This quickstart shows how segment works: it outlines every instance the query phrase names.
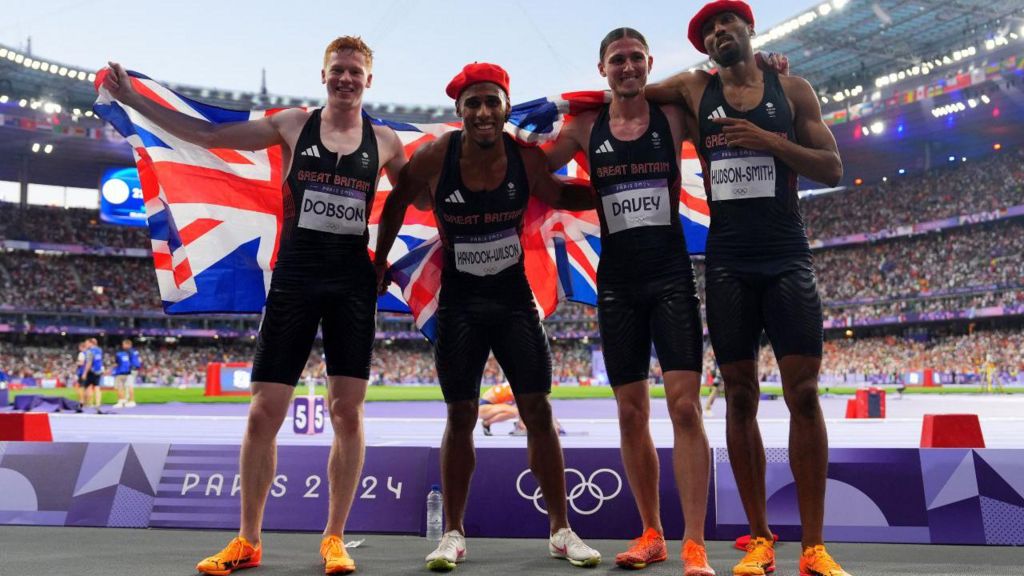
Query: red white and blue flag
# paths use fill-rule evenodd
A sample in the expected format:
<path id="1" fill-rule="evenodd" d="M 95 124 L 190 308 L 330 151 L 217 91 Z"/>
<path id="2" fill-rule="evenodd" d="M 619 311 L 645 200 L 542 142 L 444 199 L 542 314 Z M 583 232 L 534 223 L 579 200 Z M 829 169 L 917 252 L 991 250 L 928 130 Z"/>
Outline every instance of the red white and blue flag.
<path id="1" fill-rule="evenodd" d="M 279 246 L 283 211 L 281 147 L 257 151 L 207 150 L 174 137 L 131 109 L 112 99 L 102 85 L 106 70 L 97 74 L 98 99 L 93 109 L 131 143 L 142 183 L 157 277 L 165 312 L 172 314 L 224 312 L 250 313 L 262 310 Z M 532 198 L 525 217 L 523 237 L 526 271 L 542 318 L 551 314 L 562 299 L 596 305 L 596 273 L 600 251 L 600 228 L 596 212 L 557 211 Z M 412 312 L 418 327 L 430 338 L 433 334 L 443 258 L 433 214 L 410 208 L 389 257 L 395 282 L 378 304 L 381 311 Z M 570 93 L 514 105 L 506 130 L 521 142 L 539 144 L 552 141 L 572 115 L 605 103 L 608 94 L 595 91 Z M 690 252 L 702 253 L 710 217 L 695 149 L 686 142 L 681 159 L 682 185 L 679 208 Z M 129 72 L 134 88 L 145 97 L 180 112 L 215 123 L 243 121 L 272 115 L 280 110 L 238 111 L 207 105 L 180 95 L 141 74 Z M 410 156 L 416 148 L 448 131 L 460 129 L 458 124 L 410 124 L 365 117 L 371 121 L 395 129 Z M 382 175 L 369 222 L 370 247 L 375 246 L 377 225 L 391 183 Z M 571 178 L 586 178 L 585 156 L 581 154 L 561 172 Z"/>

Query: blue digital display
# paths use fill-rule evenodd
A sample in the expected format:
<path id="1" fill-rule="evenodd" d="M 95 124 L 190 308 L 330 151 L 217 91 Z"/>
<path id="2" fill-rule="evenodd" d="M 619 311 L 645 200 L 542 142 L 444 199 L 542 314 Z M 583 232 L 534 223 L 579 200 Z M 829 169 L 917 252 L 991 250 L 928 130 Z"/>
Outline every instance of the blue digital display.
<path id="1" fill-rule="evenodd" d="M 100 182 L 100 214 L 102 221 L 117 225 L 142 227 L 147 224 L 142 190 L 137 168 L 116 168 L 105 171 Z"/>
<path id="2" fill-rule="evenodd" d="M 232 367 L 220 366 L 220 387 L 222 392 L 250 392 L 250 380 L 251 368 L 247 367 Z"/>

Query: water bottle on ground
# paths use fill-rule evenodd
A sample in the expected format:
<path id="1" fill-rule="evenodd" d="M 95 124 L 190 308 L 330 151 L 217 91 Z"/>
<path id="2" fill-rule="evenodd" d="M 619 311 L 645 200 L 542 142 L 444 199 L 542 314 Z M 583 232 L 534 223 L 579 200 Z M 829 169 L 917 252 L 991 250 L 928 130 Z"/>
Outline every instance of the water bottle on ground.
<path id="1" fill-rule="evenodd" d="M 442 533 L 443 520 L 442 515 L 442 496 L 439 485 L 433 484 L 427 496 L 427 519 L 426 538 L 431 541 L 439 541 L 441 537 Z"/>

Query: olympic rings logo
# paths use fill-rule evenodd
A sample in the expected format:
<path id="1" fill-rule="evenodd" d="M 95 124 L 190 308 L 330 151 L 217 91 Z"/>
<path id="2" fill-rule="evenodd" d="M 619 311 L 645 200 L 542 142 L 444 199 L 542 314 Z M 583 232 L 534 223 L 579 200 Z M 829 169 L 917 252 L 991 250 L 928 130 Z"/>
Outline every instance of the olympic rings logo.
<path id="1" fill-rule="evenodd" d="M 565 473 L 576 477 L 577 481 L 566 493 L 567 501 L 572 510 L 582 515 L 592 515 L 600 510 L 604 502 L 613 499 L 621 492 L 623 485 L 622 478 L 616 471 L 606 468 L 597 469 L 587 477 L 579 470 L 572 468 L 566 468 Z M 542 492 L 539 486 L 530 494 L 526 493 L 522 486 L 522 479 L 532 471 L 526 469 L 518 475 L 516 482 L 516 489 L 520 496 L 531 502 L 539 512 L 545 515 L 549 513 L 540 504 Z M 595 481 L 603 475 L 607 475 L 614 480 L 615 487 L 608 495 L 601 486 Z M 576 504 L 576 500 L 585 494 L 589 494 L 597 503 L 591 508 L 582 508 Z M 567 480 L 567 486 L 571 483 Z"/>

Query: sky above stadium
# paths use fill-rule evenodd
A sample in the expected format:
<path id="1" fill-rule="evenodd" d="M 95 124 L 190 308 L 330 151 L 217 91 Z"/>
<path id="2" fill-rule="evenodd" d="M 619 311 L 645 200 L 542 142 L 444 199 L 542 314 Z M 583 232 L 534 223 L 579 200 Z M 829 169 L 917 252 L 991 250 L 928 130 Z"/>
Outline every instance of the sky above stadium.
<path id="1" fill-rule="evenodd" d="M 5 3 L 0 24 L 0 43 L 24 50 L 29 35 L 34 56 L 89 69 L 100 69 L 109 58 L 162 81 L 245 92 L 259 90 L 261 69 L 266 69 L 268 90 L 276 95 L 321 98 L 320 71 L 324 46 L 337 35 L 361 35 L 375 52 L 374 81 L 364 100 L 379 103 L 449 105 L 443 87 L 468 61 L 498 62 L 510 72 L 513 102 L 574 90 L 607 87 L 596 68 L 599 41 L 612 28 L 631 25 L 646 35 L 655 61 L 651 77 L 656 80 L 702 61 L 702 56 L 685 40 L 686 23 L 705 1 L 533 0 L 497 2 L 382 0 L 361 3 L 349 2 L 227 1 L 189 0 L 156 3 L 133 0 L 41 0 Z M 759 30 L 766 30 L 819 4 L 822 0 L 750 0 Z"/>

